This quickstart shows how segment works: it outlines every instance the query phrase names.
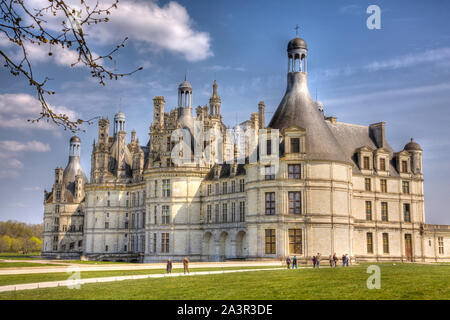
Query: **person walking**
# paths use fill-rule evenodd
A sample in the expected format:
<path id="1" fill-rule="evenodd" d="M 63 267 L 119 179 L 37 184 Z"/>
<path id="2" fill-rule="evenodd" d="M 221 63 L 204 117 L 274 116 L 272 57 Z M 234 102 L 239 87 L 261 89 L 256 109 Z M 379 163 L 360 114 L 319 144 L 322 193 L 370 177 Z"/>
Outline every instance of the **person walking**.
<path id="1" fill-rule="evenodd" d="M 316 266 L 316 256 L 313 256 L 312 258 L 313 264 L 313 268 L 317 267 Z"/>
<path id="2" fill-rule="evenodd" d="M 345 254 L 343 254 L 342 257 L 342 266 L 345 267 Z"/>
<path id="3" fill-rule="evenodd" d="M 336 253 L 334 253 L 333 256 L 333 266 L 336 267 L 337 265 L 338 259 L 336 255 Z"/>
<path id="4" fill-rule="evenodd" d="M 288 255 L 286 259 L 287 269 L 290 269 L 290 266 L 291 260 L 289 256 Z"/>
<path id="5" fill-rule="evenodd" d="M 171 273 L 172 269 L 172 262 L 170 258 L 169 257 L 167 261 L 167 265 L 166 267 L 167 273 Z"/>
<path id="6" fill-rule="evenodd" d="M 296 270 L 297 268 L 297 259 L 295 255 L 294 256 L 292 262 L 292 269 L 294 269 L 294 266 Z"/>
<path id="7" fill-rule="evenodd" d="M 186 272 L 189 273 L 189 262 L 190 262 L 188 258 L 189 257 L 184 257 L 183 264 L 184 270 L 184 274 L 186 274 Z"/>
<path id="8" fill-rule="evenodd" d="M 345 259 L 346 257 L 345 262 L 345 266 L 348 267 L 349 266 L 348 261 L 349 263 L 349 259 L 348 254 L 345 254 Z"/>
<path id="9" fill-rule="evenodd" d="M 322 254 L 318 253 L 317 252 L 316 261 L 317 268 L 319 268 L 320 264 L 320 259 L 321 255 Z"/>
<path id="10" fill-rule="evenodd" d="M 330 267 L 333 267 L 333 260 L 331 255 L 329 255 L 329 263 Z"/>

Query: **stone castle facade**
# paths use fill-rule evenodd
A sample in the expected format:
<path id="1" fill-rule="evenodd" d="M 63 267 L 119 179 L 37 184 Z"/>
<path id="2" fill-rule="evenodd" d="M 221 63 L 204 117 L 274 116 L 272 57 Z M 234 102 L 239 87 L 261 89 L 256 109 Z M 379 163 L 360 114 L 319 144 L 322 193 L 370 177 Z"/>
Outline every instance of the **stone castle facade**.
<path id="1" fill-rule="evenodd" d="M 153 98 L 154 110 L 153 121 L 149 129 L 150 139 L 146 145 L 141 145 L 134 129 L 127 144 L 126 119 L 122 111 L 115 115 L 111 136 L 109 119 L 103 118 L 98 121 L 98 136 L 92 147 L 90 180 L 85 176 L 80 164 L 81 140 L 75 136 L 71 138 L 69 160 L 66 169 L 56 168 L 53 189 L 44 195 L 44 230 L 43 255 L 62 257 L 84 257 L 89 259 L 154 262 L 170 258 L 178 260 L 186 256 L 199 261 L 215 261 L 227 259 L 283 259 L 288 255 L 296 255 L 300 261 L 311 261 L 311 257 L 320 251 L 322 256 L 348 254 L 355 261 L 450 261 L 450 226 L 425 224 L 425 217 L 421 146 L 412 140 L 402 150 L 394 151 L 385 139 L 385 122 L 364 126 L 339 122 L 333 117 L 325 117 L 322 103 L 312 100 L 307 83 L 307 44 L 297 36 L 288 43 L 288 68 L 286 93 L 267 127 L 265 123 L 265 105 L 260 101 L 257 111 L 239 127 L 247 131 L 245 138 L 238 143 L 228 134 L 221 115 L 221 102 L 216 81 L 208 105 L 197 107 L 193 116 L 192 104 L 193 88 L 186 78 L 178 88 L 178 106 L 167 113 L 163 96 Z M 173 155 L 192 160 L 178 163 Z M 225 163 L 215 161 L 219 153 L 224 155 Z M 204 161 L 205 152 L 212 156 L 211 161 Z M 188 138 L 178 132 L 190 132 Z M 217 144 L 218 135 L 224 138 Z"/>

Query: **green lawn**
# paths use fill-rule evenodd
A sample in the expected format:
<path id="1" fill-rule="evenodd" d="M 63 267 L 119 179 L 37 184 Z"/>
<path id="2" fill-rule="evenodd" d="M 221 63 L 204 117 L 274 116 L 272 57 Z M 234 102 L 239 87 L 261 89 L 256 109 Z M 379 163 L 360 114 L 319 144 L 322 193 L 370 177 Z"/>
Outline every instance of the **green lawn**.
<path id="1" fill-rule="evenodd" d="M 71 274 L 63 272 L 59 272 L 57 273 L 27 274 L 7 275 L 0 275 L 0 286 L 16 284 L 31 283 L 53 281 L 67 280 Z M 126 276 L 131 275 L 156 274 L 165 273 L 166 269 L 146 269 L 144 270 L 124 270 L 102 271 L 87 271 L 81 272 L 80 276 L 82 279 L 100 277 Z M 274 268 L 272 267 L 235 267 L 213 268 L 190 268 L 190 272 L 209 271 L 231 270 L 242 269 L 255 269 Z M 184 269 L 178 268 L 174 268 L 172 273 L 182 273 Z"/>
<path id="2" fill-rule="evenodd" d="M 95 265 L 106 264 L 137 264 L 139 263 L 124 262 L 106 261 L 95 261 L 91 260 L 87 261 L 81 260 L 54 260 L 61 263 L 80 264 L 91 264 Z"/>
<path id="3" fill-rule="evenodd" d="M 35 267 L 54 266 L 60 266 L 56 264 L 46 263 L 37 263 L 21 261 L 17 262 L 5 262 L 0 260 L 0 268 L 9 268 L 28 267 Z"/>
<path id="4" fill-rule="evenodd" d="M 189 299 L 236 299 L 240 300 L 251 299 L 450 299 L 450 265 L 380 264 L 381 272 L 381 290 L 369 290 L 366 286 L 366 281 L 369 276 L 366 272 L 367 264 L 348 268 L 335 268 L 309 269 L 264 271 L 198 276 L 135 280 L 107 283 L 82 285 L 80 290 L 71 290 L 65 287 L 0 293 L 0 299 L 178 299 L 182 300 Z"/>

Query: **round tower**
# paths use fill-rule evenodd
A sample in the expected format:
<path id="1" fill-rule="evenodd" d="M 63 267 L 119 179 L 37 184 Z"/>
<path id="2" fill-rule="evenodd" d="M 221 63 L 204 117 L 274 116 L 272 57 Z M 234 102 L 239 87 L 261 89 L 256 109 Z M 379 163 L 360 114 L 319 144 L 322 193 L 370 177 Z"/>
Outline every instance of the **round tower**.
<path id="1" fill-rule="evenodd" d="M 288 72 L 307 72 L 307 46 L 305 41 L 301 38 L 297 36 L 297 37 L 291 40 L 288 44 L 287 53 L 288 51 Z"/>
<path id="2" fill-rule="evenodd" d="M 125 126 L 126 120 L 126 118 L 123 112 L 119 111 L 114 117 L 114 134 L 116 134 L 120 131 L 124 131 L 126 130 Z"/>
<path id="3" fill-rule="evenodd" d="M 411 155 L 411 171 L 415 174 L 422 174 L 422 150 L 419 144 L 414 141 L 412 137 L 409 143 L 405 145 L 404 150 L 408 151 Z"/>
<path id="4" fill-rule="evenodd" d="M 70 140 L 70 145 L 69 156 L 72 157 L 76 156 L 79 157 L 80 155 L 80 151 L 81 141 L 79 137 L 75 135 Z"/>
<path id="5" fill-rule="evenodd" d="M 184 108 L 191 108 L 192 106 L 192 96 L 193 90 L 191 84 L 187 81 L 185 76 L 185 80 L 179 85 L 178 92 L 178 106 Z"/>

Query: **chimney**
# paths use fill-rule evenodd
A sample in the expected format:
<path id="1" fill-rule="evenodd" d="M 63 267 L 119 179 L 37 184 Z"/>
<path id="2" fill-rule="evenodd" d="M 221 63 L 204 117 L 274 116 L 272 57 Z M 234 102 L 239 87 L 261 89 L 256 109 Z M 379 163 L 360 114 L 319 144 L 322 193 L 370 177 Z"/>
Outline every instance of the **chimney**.
<path id="1" fill-rule="evenodd" d="M 386 146 L 385 129 L 385 122 L 380 122 L 373 124 L 369 125 L 369 135 L 374 141 L 378 148 L 383 148 Z"/>

